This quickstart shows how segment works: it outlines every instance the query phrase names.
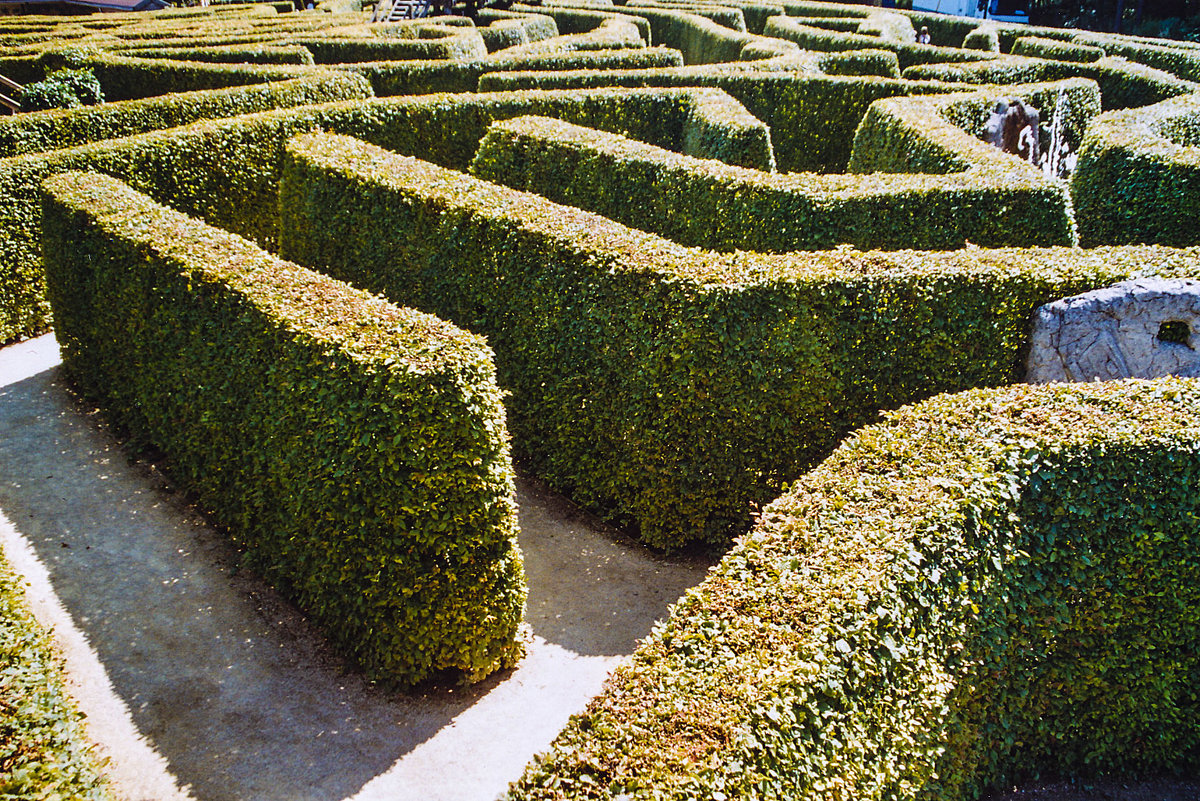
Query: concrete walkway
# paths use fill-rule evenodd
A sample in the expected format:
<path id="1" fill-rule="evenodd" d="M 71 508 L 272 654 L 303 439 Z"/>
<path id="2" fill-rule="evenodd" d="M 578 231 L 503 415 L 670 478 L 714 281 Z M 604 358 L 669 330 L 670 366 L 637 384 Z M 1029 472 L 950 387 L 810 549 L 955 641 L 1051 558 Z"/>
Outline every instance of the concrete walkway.
<path id="1" fill-rule="evenodd" d="M 193 798 L 199 801 L 494 800 L 600 687 L 606 675 L 686 588 L 702 580 L 707 563 L 663 560 L 596 529 L 565 502 L 524 482 L 519 487 L 521 538 L 530 585 L 529 620 L 535 635 L 526 659 L 515 669 L 471 688 L 435 687 L 410 695 L 384 692 L 343 667 L 296 611 L 253 576 L 236 570 L 237 556 L 151 466 L 129 462 L 116 443 L 63 388 L 56 343 L 48 336 L 0 349 L 0 547 L 26 579 L 36 614 L 54 627 L 68 659 L 69 680 L 102 751 L 113 759 L 110 773 L 121 797 L 130 801 Z"/>

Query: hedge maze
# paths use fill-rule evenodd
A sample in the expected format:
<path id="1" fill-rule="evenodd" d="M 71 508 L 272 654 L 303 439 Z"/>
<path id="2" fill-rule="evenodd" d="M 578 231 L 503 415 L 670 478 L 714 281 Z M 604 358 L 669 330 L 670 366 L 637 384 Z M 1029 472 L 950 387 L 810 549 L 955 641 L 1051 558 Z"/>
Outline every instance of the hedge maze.
<path id="1" fill-rule="evenodd" d="M 29 83 L 61 68 L 91 70 L 107 103 L 0 119 L 0 342 L 55 329 L 70 379 L 140 443 L 153 444 L 260 571 L 326 629 L 334 645 L 372 676 L 404 686 L 449 673 L 474 681 L 518 660 L 525 585 L 516 538 L 513 462 L 656 548 L 733 547 L 708 579 L 684 599 L 509 793 L 512 798 L 964 799 L 1028 776 L 1132 774 L 1200 768 L 1200 529 L 1194 491 L 1200 471 L 1200 390 L 1186 379 L 1034 388 L 1020 384 L 1032 313 L 1039 305 L 1137 276 L 1200 278 L 1197 165 L 1200 46 L 797 0 L 556 0 L 465 17 L 378 23 L 345 2 L 298 14 L 288 2 L 101 17 L 0 19 L 0 74 Z M 1054 132 L 1077 158 L 1070 178 L 991 147 L 980 136 L 994 106 L 1019 99 L 1041 110 L 1043 150 Z M 73 794 L 98 792 L 85 770 Z"/>

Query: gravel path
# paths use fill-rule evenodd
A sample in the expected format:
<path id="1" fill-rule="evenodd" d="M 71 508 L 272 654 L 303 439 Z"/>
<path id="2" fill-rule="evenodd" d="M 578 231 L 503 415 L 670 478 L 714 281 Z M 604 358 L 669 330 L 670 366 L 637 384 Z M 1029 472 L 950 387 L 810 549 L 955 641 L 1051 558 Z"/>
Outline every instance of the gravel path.
<path id="1" fill-rule="evenodd" d="M 600 687 L 607 674 L 686 588 L 700 582 L 709 564 L 699 560 L 663 560 L 604 531 L 560 499 L 525 481 L 519 487 L 521 538 L 530 586 L 529 619 L 534 635 L 527 658 L 516 668 L 471 688 L 433 687 L 409 695 L 385 692 L 346 670 L 297 612 L 253 576 L 236 570 L 237 556 L 151 466 L 130 462 L 96 419 L 79 408 L 62 386 L 56 343 L 48 336 L 0 349 L 0 546 L 26 577 L 36 614 L 54 627 L 68 658 L 69 680 L 103 752 L 112 759 L 111 775 L 123 800 L 287 801 L 494 799 Z"/>

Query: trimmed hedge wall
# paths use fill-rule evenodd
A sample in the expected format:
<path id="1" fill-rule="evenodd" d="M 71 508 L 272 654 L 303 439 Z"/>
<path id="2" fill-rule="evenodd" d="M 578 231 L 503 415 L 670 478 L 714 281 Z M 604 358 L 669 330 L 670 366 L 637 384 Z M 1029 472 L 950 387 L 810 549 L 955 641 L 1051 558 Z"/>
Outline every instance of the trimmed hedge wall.
<path id="1" fill-rule="evenodd" d="M 337 136 L 312 136 L 290 144 L 281 193 L 281 253 L 405 304 L 429 310 L 486 335 L 496 351 L 501 385 L 513 392 L 509 419 L 521 455 L 531 471 L 592 510 L 636 527 L 647 544 L 671 548 L 689 541 L 725 542 L 748 525 L 752 510 L 876 413 L 937 392 L 1005 383 L 1018 376 L 1031 313 L 1046 302 L 1148 271 L 1198 273 L 1200 256 L 1196 251 L 1031 249 L 856 254 L 851 251 L 772 256 L 749 253 L 717 254 L 686 248 L 594 215 Z M 389 208 L 389 226 L 371 224 L 373 209 Z"/>
<path id="2" fill-rule="evenodd" d="M 943 396 L 889 415 L 884 423 L 861 430 L 765 510 L 760 522 L 654 632 L 508 793 L 509 801 L 638 798 L 870 799 L 963 801 L 1029 776 L 1129 775 L 1200 768 L 1200 527 L 1196 484 L 1200 479 L 1200 387 L 1193 380 L 1006 388 Z"/>
<path id="3" fill-rule="evenodd" d="M 1094 62 L 1104 57 L 1105 53 L 1101 48 L 1074 44 L 1057 40 L 1030 36 L 1017 39 L 1011 51 L 1013 55 L 1034 57 L 1060 61 L 1081 62 Z"/>
<path id="4" fill-rule="evenodd" d="M 26 153 L 72 147 L 100 140 L 120 138 L 147 131 L 180 126 L 199 120 L 225 117 L 265 110 L 339 100 L 371 97 L 371 89 L 363 78 L 343 73 L 322 71 L 287 81 L 210 91 L 172 94 L 160 97 L 103 104 L 79 110 L 57 110 L 0 117 L 0 159 Z"/>
<path id="5" fill-rule="evenodd" d="M 471 61 L 435 61 L 369 62 L 347 65 L 333 65 L 329 68 L 345 69 L 364 76 L 370 81 L 376 95 L 381 97 L 442 92 L 475 92 L 482 75 L 493 72 L 517 71 L 602 70 L 646 69 L 678 66 L 682 64 L 682 58 L 678 51 L 660 47 L 612 50 L 584 50 L 515 57 L 507 52 L 497 53 L 486 59 Z"/>
<path id="6" fill-rule="evenodd" d="M 45 69 L 90 67 L 100 81 L 107 99 L 111 101 L 143 99 L 172 93 L 224 88 L 300 78 L 312 74 L 312 67 L 296 65 L 227 64 L 183 61 L 169 59 L 151 59 L 135 58 L 97 50 L 69 49 L 45 52 L 39 60 Z"/>
<path id="7" fill-rule="evenodd" d="M 532 114 L 555 116 L 589 127 L 621 131 L 660 146 L 761 168 L 771 166 L 771 151 L 765 127 L 722 92 L 700 89 L 652 89 L 632 91 L 609 90 L 421 96 L 309 106 L 213 121 L 74 148 L 0 160 L 0 342 L 46 330 L 49 314 L 43 296 L 38 234 L 37 186 L 46 176 L 65 170 L 97 170 L 119 177 L 158 200 L 270 247 L 279 228 L 276 207 L 280 157 L 285 140 L 295 133 L 320 128 L 353 134 L 400 152 L 418 153 L 436 162 L 466 170 L 491 121 Z"/>
<path id="8" fill-rule="evenodd" d="M 1100 97 L 1095 82 L 1079 79 L 1038 84 L 1014 85 L 963 95 L 882 99 L 871 106 L 856 133 L 849 171 L 853 173 L 893 172 L 947 174 L 973 170 L 976 181 L 989 185 L 990 191 L 1014 191 L 1019 185 L 1042 191 L 1042 203 L 1058 195 L 1057 222 L 1044 219 L 1040 223 L 1061 231 L 1061 225 L 1071 226 L 1070 204 L 1063 183 L 1044 177 L 1039 169 L 982 141 L 980 135 L 999 98 L 1019 98 L 1044 111 L 1042 123 L 1048 134 L 1060 93 L 1066 102 L 1066 112 L 1060 126 L 1067 141 L 1079 143 L 1089 122 L 1100 112 Z M 1030 245 L 1049 231 L 1027 230 Z"/>
<path id="9" fill-rule="evenodd" d="M 1109 56 L 1120 56 L 1141 64 L 1173 74 L 1181 79 L 1193 82 L 1200 81 L 1200 50 L 1186 48 L 1154 45 L 1125 40 L 1121 37 L 1110 35 L 1100 35 L 1078 32 L 1072 38 L 1073 43 L 1100 48 Z"/>
<path id="10" fill-rule="evenodd" d="M 974 51 L 902 42 L 879 37 L 854 33 L 843 33 L 804 26 L 803 21 L 788 17 L 772 17 L 767 24 L 763 34 L 793 42 L 805 50 L 836 51 L 862 49 L 887 49 L 897 53 L 902 69 L 915 65 L 930 63 L 968 62 L 985 60 L 991 57 L 987 54 Z"/>
<path id="11" fill-rule="evenodd" d="M 412 28 L 419 36 L 405 37 L 381 36 L 377 38 L 355 37 L 312 36 L 296 37 L 293 42 L 309 50 L 317 64 L 336 64 L 378 61 L 394 61 L 410 59 L 440 59 L 467 60 L 483 58 L 487 55 L 487 48 L 479 31 L 473 28 L 462 28 L 428 25 Z"/>
<path id="12" fill-rule="evenodd" d="M 1190 93 L 1199 87 L 1167 73 L 1120 59 L 1105 58 L 1095 62 L 1084 63 L 1017 56 L 1007 56 L 990 61 L 967 64 L 941 64 L 918 66 L 905 69 L 903 74 L 906 79 L 991 84 L 1029 83 L 1081 77 L 1095 80 L 1100 87 L 1104 111 L 1144 106 L 1172 97 Z"/>
<path id="13" fill-rule="evenodd" d="M 516 508 L 504 413 L 489 350 L 482 340 L 420 312 L 400 309 L 356 289 L 271 257 L 246 241 L 160 206 L 109 177 L 70 172 L 46 181 L 43 199 L 43 238 L 48 289 L 65 368 L 74 385 L 135 437 L 164 451 L 173 476 L 196 495 L 245 551 L 245 560 L 302 608 L 337 647 L 373 677 L 408 686 L 447 669 L 474 681 L 513 662 L 523 650 L 518 633 L 526 592 L 517 536 Z"/>
<path id="14" fill-rule="evenodd" d="M 519 58 L 585 50 L 590 50 L 646 47 L 646 42 L 642 39 L 638 27 L 631 21 L 614 17 L 602 20 L 598 26 L 586 32 L 565 34 L 512 48 L 500 55 L 506 57 Z"/>
<path id="15" fill-rule="evenodd" d="M 747 70 L 742 72 L 708 66 L 653 70 L 490 73 L 479 78 L 479 91 L 573 88 L 578 89 L 605 86 L 639 87 L 700 86 L 720 88 L 742 103 L 748 111 L 769 127 L 777 168 L 782 172 L 844 172 L 848 164 L 855 132 L 872 102 L 883 97 L 946 93 L 963 87 L 942 83 L 891 80 L 880 77 L 844 77 L 785 71 Z"/>
<path id="16" fill-rule="evenodd" d="M 0 677 L 0 787 L 0 792 L 6 799 L 40 801 L 69 798 L 90 801 L 110 801 L 113 797 L 92 747 L 87 738 L 81 715 L 66 691 L 60 656 L 55 649 L 49 634 L 35 619 L 27 605 L 21 579 L 0 554 Z"/>
<path id="17" fill-rule="evenodd" d="M 799 48 L 770 34 L 763 36 L 733 30 L 696 14 L 664 8 L 660 9 L 643 6 L 624 6 L 625 13 L 645 17 L 650 23 L 654 43 L 672 47 L 683 52 L 685 64 L 707 64 L 753 60 L 797 53 Z"/>
<path id="18" fill-rule="evenodd" d="M 1200 95 L 1191 94 L 1141 109 L 1135 109 L 1101 115 L 1088 130 L 1081 147 L 1072 185 L 1081 242 L 1087 246 L 1098 244 L 1154 243 L 1185 245 L 1200 243 L 1200 114 Z"/>
<path id="19" fill-rule="evenodd" d="M 951 249 L 970 243 L 987 247 L 1074 244 L 1069 196 L 1062 185 L 1043 177 L 1038 169 L 999 152 L 944 120 L 944 106 L 995 102 L 992 97 L 968 101 L 953 95 L 953 100 L 903 99 L 880 102 L 903 108 L 901 127 L 877 135 L 873 128 L 884 124 L 873 106 L 858 135 L 865 148 L 901 145 L 910 152 L 920 149 L 904 133 L 943 147 L 962 167 L 949 175 L 776 175 L 688 157 L 614 135 L 543 118 L 521 118 L 492 124 L 473 162 L 472 173 L 485 180 L 536 193 L 559 203 L 578 207 L 683 244 L 723 251 L 781 252 L 820 249 L 849 244 L 865 249 Z M 1076 83 L 1069 95 L 1078 106 L 1099 108 L 1095 84 Z M 1036 100 L 1059 89 L 1026 89 L 1025 94 Z M 1087 118 L 1081 115 L 1074 127 L 1080 131 Z"/>
<path id="20" fill-rule="evenodd" d="M 121 51 L 123 55 L 152 59 L 169 59 L 215 63 L 243 63 L 309 65 L 315 64 L 311 51 L 301 46 L 259 43 L 236 43 L 223 45 L 196 46 L 140 47 L 135 50 Z"/>

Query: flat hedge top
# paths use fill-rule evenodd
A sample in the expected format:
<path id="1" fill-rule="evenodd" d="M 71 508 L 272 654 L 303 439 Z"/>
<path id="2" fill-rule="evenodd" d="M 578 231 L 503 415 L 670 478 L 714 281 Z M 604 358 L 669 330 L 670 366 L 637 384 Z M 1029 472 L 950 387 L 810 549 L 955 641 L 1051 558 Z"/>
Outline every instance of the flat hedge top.
<path id="1" fill-rule="evenodd" d="M 714 289 L 781 282 L 876 281 L 905 277 L 1010 275 L 1032 272 L 1062 280 L 1108 274 L 1114 281 L 1130 275 L 1158 274 L 1167 277 L 1200 277 L 1200 248 L 1125 247 L 1082 250 L 1073 248 L 995 249 L 972 248 L 946 252 L 895 251 L 862 253 L 851 249 L 792 254 L 718 253 L 679 245 L 655 235 L 633 230 L 599 215 L 554 203 L 537 195 L 501 187 L 412 157 L 399 155 L 344 136 L 328 134 L 304 139 L 305 155 L 324 168 L 354 174 L 363 180 L 402 192 L 410 191 L 441 199 L 448 208 L 466 206 L 481 215 L 514 224 L 545 237 L 561 241 L 564 247 L 588 253 L 607 269 L 655 273 L 667 280 L 683 280 Z"/>
<path id="2" fill-rule="evenodd" d="M 443 370 L 447 359 L 468 358 L 482 346 L 482 339 L 429 314 L 400 307 L 324 275 L 274 257 L 248 241 L 157 204 L 113 178 L 93 173 L 67 172 L 46 180 L 47 189 L 91 210 L 99 229 L 135 242 L 158 257 L 178 265 L 181 271 L 201 273 L 205 280 L 223 283 L 291 330 L 334 348 L 357 360 L 401 366 L 417 374 Z"/>

